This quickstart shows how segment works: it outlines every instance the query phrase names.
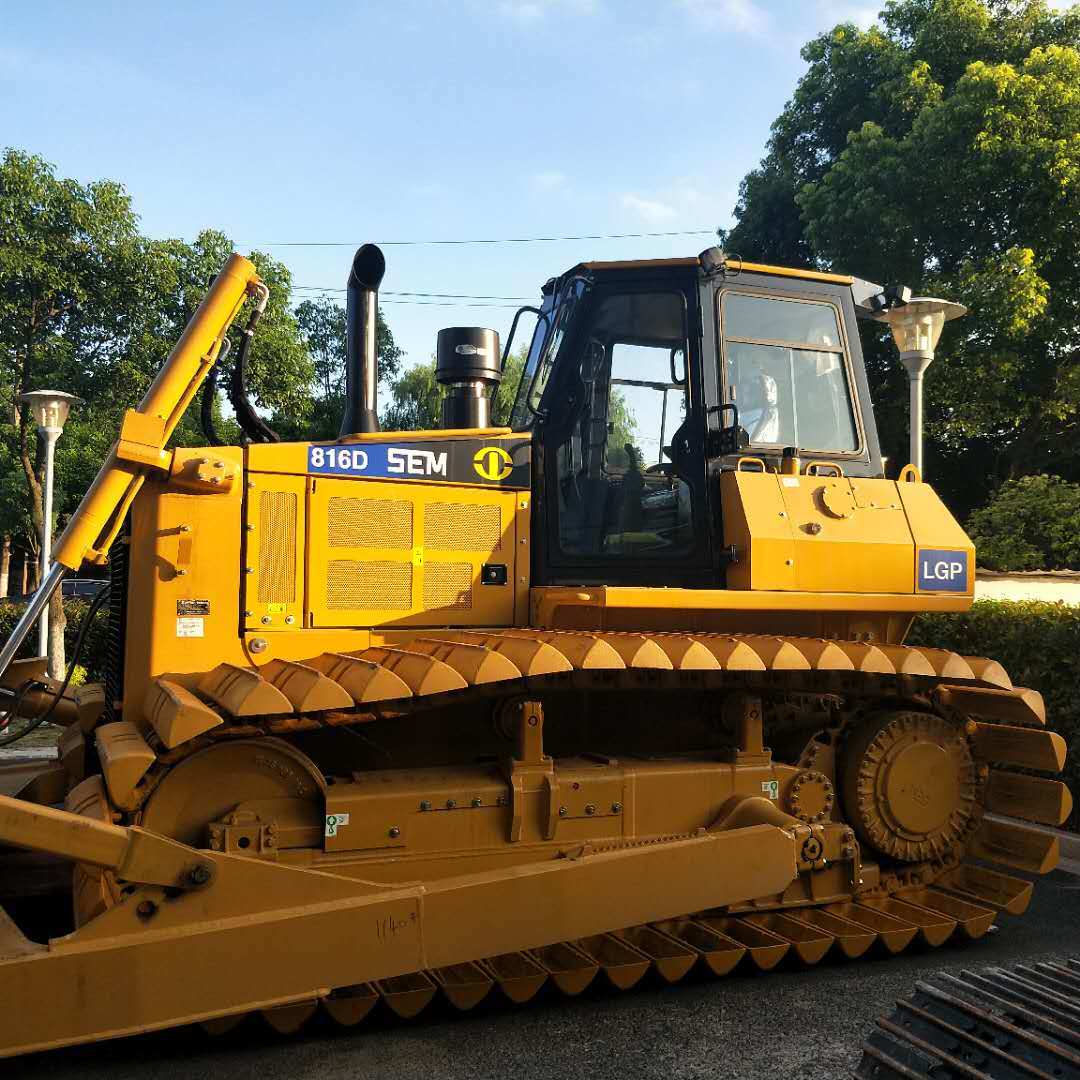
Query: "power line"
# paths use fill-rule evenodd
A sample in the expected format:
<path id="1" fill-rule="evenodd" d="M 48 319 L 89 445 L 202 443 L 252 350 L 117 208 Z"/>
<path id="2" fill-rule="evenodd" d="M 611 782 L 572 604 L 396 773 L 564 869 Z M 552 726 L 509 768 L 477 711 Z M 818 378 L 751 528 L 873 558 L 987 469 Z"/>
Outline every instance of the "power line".
<path id="1" fill-rule="evenodd" d="M 588 234 L 569 236 L 547 236 L 516 238 L 450 239 L 432 240 L 387 240 L 375 241 L 381 246 L 425 246 L 547 243 L 592 240 L 611 240 L 670 237 L 698 235 L 716 235 L 715 228 L 700 228 L 696 229 L 653 232 L 639 232 L 616 234 Z M 359 243 L 340 241 L 291 241 L 244 245 L 253 248 L 288 247 L 358 247 Z"/>
<path id="2" fill-rule="evenodd" d="M 479 294 L 449 294 L 445 293 L 380 290 L 379 297 L 399 297 L 445 299 L 511 301 L 522 303 L 528 303 L 531 298 L 512 296 L 502 296 Z M 325 293 L 346 293 L 346 289 L 342 287 L 325 287 L 317 286 L 295 285 L 293 291 L 307 291 Z"/>

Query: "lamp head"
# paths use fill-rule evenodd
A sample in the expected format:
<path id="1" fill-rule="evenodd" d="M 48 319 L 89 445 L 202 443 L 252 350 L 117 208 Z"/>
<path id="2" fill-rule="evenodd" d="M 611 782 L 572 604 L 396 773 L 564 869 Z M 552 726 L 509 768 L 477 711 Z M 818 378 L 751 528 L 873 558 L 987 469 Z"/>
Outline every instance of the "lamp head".
<path id="1" fill-rule="evenodd" d="M 83 400 L 74 395 L 61 391 L 39 390 L 20 395 L 17 399 L 19 403 L 27 405 L 39 429 L 62 431 L 72 406 L 78 404 L 82 404 Z"/>
<path id="2" fill-rule="evenodd" d="M 931 297 L 915 297 L 903 302 L 883 307 L 874 315 L 874 319 L 888 324 L 902 358 L 913 354 L 931 359 L 941 335 L 944 324 L 967 313 L 967 308 L 961 304 Z"/>

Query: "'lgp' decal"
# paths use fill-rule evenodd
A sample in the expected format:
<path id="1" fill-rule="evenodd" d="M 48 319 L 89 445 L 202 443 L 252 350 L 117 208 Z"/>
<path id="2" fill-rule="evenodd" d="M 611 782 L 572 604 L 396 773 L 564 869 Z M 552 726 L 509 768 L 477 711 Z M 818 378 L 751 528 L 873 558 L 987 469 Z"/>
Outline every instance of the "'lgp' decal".
<path id="1" fill-rule="evenodd" d="M 917 575 L 918 589 L 922 591 L 968 592 L 968 557 L 966 551 L 951 549 L 922 549 L 918 555 L 918 571 Z"/>

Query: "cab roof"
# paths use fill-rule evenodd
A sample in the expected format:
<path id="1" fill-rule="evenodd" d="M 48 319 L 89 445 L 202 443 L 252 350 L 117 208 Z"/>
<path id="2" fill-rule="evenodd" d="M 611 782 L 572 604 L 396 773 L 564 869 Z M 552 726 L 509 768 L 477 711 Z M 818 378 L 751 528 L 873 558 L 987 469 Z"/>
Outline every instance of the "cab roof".
<path id="1" fill-rule="evenodd" d="M 727 264 L 731 271 L 787 277 L 844 285 L 852 285 L 856 279 L 849 275 L 835 274 L 811 269 L 793 268 L 748 262 L 734 257 L 728 257 Z M 592 261 L 579 264 L 579 268 L 591 271 L 647 270 L 651 269 L 698 268 L 701 264 L 699 256 L 692 257 L 657 259 L 606 261 Z"/>

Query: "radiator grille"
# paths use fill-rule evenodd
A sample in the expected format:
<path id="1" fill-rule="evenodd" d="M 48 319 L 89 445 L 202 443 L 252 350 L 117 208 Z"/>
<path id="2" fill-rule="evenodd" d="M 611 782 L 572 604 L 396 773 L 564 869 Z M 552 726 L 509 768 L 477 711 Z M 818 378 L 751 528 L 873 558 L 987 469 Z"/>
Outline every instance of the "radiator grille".
<path id="1" fill-rule="evenodd" d="M 425 549 L 435 551 L 495 551 L 500 549 L 502 533 L 500 506 L 493 504 L 429 503 L 424 509 L 424 531 Z"/>
<path id="2" fill-rule="evenodd" d="M 446 563 L 428 562 L 424 568 L 424 607 L 428 610 L 438 608 L 471 609 L 472 605 L 473 566 L 469 563 Z"/>
<path id="3" fill-rule="evenodd" d="M 260 495 L 259 518 L 259 558 L 258 603 L 263 604 L 296 602 L 296 556 L 298 495 L 290 492 L 264 491 Z"/>
<path id="4" fill-rule="evenodd" d="M 413 544 L 413 505 L 409 501 L 347 497 L 331 497 L 328 502 L 328 542 L 330 547 L 372 547 L 391 549 L 410 550 Z"/>
<path id="5" fill-rule="evenodd" d="M 407 562 L 382 561 L 366 562 L 351 560 L 331 560 L 327 567 L 327 605 L 329 609 L 408 610 L 412 609 L 412 564 Z"/>
<path id="6" fill-rule="evenodd" d="M 104 674 L 105 694 L 105 716 L 108 721 L 120 720 L 124 686 L 124 646 L 126 631 L 126 606 L 128 578 L 129 540 L 126 528 L 109 549 L 110 586 Z"/>

